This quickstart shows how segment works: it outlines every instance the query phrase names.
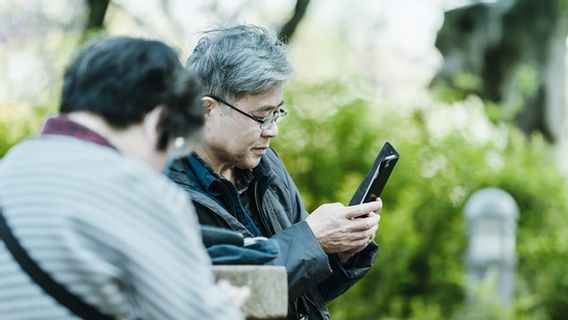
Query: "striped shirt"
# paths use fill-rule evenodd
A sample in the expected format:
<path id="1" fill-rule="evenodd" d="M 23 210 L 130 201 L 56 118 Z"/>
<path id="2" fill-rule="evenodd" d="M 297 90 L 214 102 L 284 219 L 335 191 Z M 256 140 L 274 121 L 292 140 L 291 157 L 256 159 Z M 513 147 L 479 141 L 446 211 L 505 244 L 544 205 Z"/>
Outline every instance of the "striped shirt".
<path id="1" fill-rule="evenodd" d="M 15 147 L 0 161 L 0 203 L 9 226 L 29 255 L 50 275 L 69 290 L 104 313 L 130 319 L 242 319 L 240 314 L 214 284 L 209 259 L 201 242 L 197 220 L 187 200 L 187 196 L 172 183 L 143 163 L 126 157 L 111 148 L 83 141 L 73 137 L 52 135 L 28 139 Z M 0 319 L 75 319 L 68 310 L 58 304 L 29 279 L 0 241 Z"/>

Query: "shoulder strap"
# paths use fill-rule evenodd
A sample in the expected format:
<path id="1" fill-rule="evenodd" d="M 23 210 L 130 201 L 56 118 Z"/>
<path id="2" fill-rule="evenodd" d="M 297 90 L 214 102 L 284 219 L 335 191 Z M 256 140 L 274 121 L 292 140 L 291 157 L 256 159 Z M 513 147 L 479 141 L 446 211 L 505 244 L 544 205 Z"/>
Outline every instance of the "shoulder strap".
<path id="1" fill-rule="evenodd" d="M 69 291 L 63 286 L 57 282 L 48 274 L 36 264 L 20 244 L 7 224 L 0 207 L 0 237 L 5 243 L 7 248 L 21 267 L 36 284 L 42 288 L 44 292 L 53 297 L 55 300 L 68 309 L 75 315 L 83 319 L 102 319 L 111 320 L 115 318 L 102 313 L 90 305 L 86 303 Z"/>

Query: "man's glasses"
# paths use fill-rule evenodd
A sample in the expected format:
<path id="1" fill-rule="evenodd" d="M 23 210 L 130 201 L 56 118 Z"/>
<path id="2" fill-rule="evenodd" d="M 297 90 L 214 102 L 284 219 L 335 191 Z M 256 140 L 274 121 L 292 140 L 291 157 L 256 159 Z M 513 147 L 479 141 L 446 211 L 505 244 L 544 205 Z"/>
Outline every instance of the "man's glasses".
<path id="1" fill-rule="evenodd" d="M 222 99 L 216 96 L 210 95 L 207 96 L 217 101 L 226 105 L 232 109 L 253 120 L 260 124 L 260 129 L 265 130 L 269 128 L 274 123 L 279 124 L 287 114 L 286 110 L 282 108 L 278 108 L 270 115 L 264 118 L 257 117 L 250 114 L 241 110 L 234 106 L 228 103 Z"/>

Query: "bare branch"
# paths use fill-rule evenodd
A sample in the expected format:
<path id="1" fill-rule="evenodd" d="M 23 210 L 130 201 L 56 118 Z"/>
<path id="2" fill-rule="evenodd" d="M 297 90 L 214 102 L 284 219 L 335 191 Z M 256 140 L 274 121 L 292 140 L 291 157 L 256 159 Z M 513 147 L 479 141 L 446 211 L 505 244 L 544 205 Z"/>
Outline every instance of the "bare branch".
<path id="1" fill-rule="evenodd" d="M 84 34 L 87 38 L 89 34 L 96 33 L 104 28 L 104 20 L 110 0 L 87 0 L 89 12 L 87 22 L 85 28 Z"/>
<path id="2" fill-rule="evenodd" d="M 279 33 L 278 37 L 283 43 L 288 43 L 292 37 L 297 27 L 303 18 L 307 10 L 310 0 L 297 0 L 293 16 L 291 18 L 281 29 Z"/>

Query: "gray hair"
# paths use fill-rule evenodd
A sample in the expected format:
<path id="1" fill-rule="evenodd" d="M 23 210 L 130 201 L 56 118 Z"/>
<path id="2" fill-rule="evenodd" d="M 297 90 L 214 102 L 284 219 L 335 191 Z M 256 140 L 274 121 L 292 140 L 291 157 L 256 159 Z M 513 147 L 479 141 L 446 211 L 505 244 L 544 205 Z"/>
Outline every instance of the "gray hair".
<path id="1" fill-rule="evenodd" d="M 228 28 L 210 30 L 204 33 L 187 62 L 187 68 L 194 71 L 204 85 L 204 93 L 221 97 L 226 99 L 237 100 L 247 94 L 255 95 L 264 93 L 278 84 L 288 80 L 292 77 L 293 69 L 288 59 L 285 45 L 277 39 L 275 35 L 261 27 L 250 25 L 241 25 Z"/>

